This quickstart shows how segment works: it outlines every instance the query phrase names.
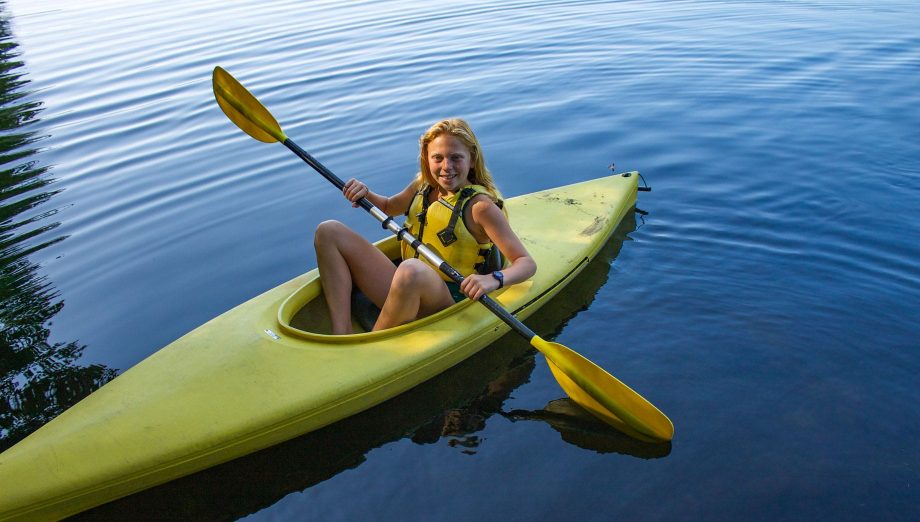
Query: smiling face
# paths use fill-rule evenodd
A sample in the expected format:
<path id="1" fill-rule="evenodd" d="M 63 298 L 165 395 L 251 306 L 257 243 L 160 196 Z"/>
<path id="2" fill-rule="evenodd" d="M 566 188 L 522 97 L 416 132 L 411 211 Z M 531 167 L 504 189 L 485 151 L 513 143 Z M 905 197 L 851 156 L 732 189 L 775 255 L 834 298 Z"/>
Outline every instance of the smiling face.
<path id="1" fill-rule="evenodd" d="M 466 185 L 470 184 L 469 175 L 471 164 L 471 152 L 461 139 L 446 133 L 438 136 L 428 143 L 427 150 L 427 160 L 430 173 L 436 182 L 442 193 L 451 194 L 455 193 Z"/>

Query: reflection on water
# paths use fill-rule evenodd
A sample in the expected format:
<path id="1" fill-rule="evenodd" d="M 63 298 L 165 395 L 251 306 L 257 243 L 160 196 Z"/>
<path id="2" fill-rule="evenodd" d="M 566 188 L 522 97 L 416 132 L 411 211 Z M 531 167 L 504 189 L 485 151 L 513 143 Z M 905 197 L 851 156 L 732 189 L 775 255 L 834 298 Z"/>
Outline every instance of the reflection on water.
<path id="1" fill-rule="evenodd" d="M 560 434 L 563 440 L 571 444 L 600 453 L 618 453 L 647 459 L 664 457 L 670 454 L 671 442 L 657 444 L 647 443 L 610 429 L 610 426 L 596 418 L 567 397 L 551 401 L 542 409 L 534 411 L 516 410 L 502 414 L 512 420 L 544 421 Z"/>
<path id="2" fill-rule="evenodd" d="M 480 441 L 479 435 L 493 416 L 512 420 L 543 421 L 559 432 L 564 441 L 587 450 L 603 453 L 613 452 L 643 458 L 659 458 L 670 454 L 671 444 L 650 444 L 635 440 L 591 419 L 588 413 L 562 399 L 553 400 L 546 408 L 536 411 L 504 411 L 504 405 L 515 389 L 528 382 L 535 367 L 536 352 L 518 334 L 510 333 L 482 351 L 439 376 L 369 410 L 293 440 L 110 503 L 80 514 L 76 518 L 120 520 L 127 513 L 154 513 L 161 519 L 236 519 L 272 505 L 288 494 L 306 489 L 362 464 L 371 450 L 406 438 L 418 444 L 446 444 L 464 453 L 475 453 Z M 551 301 L 525 322 L 542 337 L 551 339 L 558 335 L 570 319 L 590 305 L 600 287 L 606 282 L 611 265 L 627 236 L 636 226 L 634 215 L 629 212 L 610 240 L 582 272 Z"/>
<path id="3" fill-rule="evenodd" d="M 0 451 L 9 447 L 115 376 L 115 371 L 100 365 L 82 366 L 75 364 L 85 348 L 76 342 L 50 342 L 50 320 L 64 305 L 49 282 L 39 272 L 39 267 L 28 260 L 30 254 L 64 239 L 51 233 L 59 224 L 51 221 L 55 211 L 36 211 L 36 207 L 54 196 L 47 167 L 39 164 L 36 155 L 42 137 L 28 130 L 29 125 L 37 120 L 42 104 L 29 98 L 23 64 L 18 58 L 16 43 L 12 41 L 8 21 L 3 18 L 0 3 L 0 398 Z"/>

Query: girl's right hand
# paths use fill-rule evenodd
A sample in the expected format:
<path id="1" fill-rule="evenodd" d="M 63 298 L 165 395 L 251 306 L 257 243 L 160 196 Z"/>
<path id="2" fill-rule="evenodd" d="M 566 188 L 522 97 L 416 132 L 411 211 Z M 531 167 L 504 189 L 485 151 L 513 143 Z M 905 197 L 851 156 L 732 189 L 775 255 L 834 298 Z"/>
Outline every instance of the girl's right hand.
<path id="1" fill-rule="evenodd" d="M 343 193 L 348 200 L 352 202 L 352 207 L 358 207 L 358 201 L 362 198 L 366 197 L 369 193 L 369 190 L 365 184 L 351 177 L 345 184 L 343 188 Z"/>

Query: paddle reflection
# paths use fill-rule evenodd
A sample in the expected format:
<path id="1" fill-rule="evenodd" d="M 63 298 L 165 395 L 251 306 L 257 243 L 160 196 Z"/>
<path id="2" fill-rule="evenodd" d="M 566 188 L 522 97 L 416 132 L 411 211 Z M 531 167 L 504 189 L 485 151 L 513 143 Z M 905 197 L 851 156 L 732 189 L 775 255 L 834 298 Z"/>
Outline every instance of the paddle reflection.
<path id="1" fill-rule="evenodd" d="M 476 452 L 481 440 L 478 435 L 495 415 L 505 419 L 544 422 L 560 433 L 564 441 L 585 449 L 602 453 L 614 452 L 644 458 L 664 457 L 670 452 L 670 444 L 646 444 L 622 434 L 604 424 L 599 424 L 578 408 L 566 404 L 566 400 L 552 401 L 544 410 L 504 412 L 504 404 L 515 389 L 528 381 L 536 365 L 536 352 L 518 334 L 510 333 L 482 351 L 437 377 L 364 412 L 284 443 L 87 511 L 75 518 L 122 520 L 128 514 L 153 514 L 160 519 L 237 519 L 271 506 L 292 492 L 302 491 L 363 463 L 369 451 L 389 443 L 407 438 L 419 444 L 446 444 L 468 454 Z M 550 302 L 525 322 L 540 335 L 549 339 L 561 332 L 567 322 L 590 304 L 599 289 L 607 280 L 611 263 L 636 224 L 631 211 L 600 253 L 575 280 Z"/>
<path id="2" fill-rule="evenodd" d="M 35 156 L 42 137 L 27 128 L 37 121 L 42 107 L 40 102 L 30 100 L 22 63 L 18 58 L 17 45 L 12 39 L 4 5 L 0 3 L 0 398 L 0 452 L 8 448 L 114 377 L 115 371 L 99 365 L 81 366 L 75 364 L 85 347 L 73 342 L 51 344 L 48 326 L 63 305 L 52 285 L 39 272 L 39 267 L 29 260 L 30 255 L 64 239 L 50 234 L 60 223 L 49 221 L 56 212 L 44 205 L 58 192 L 50 189 L 49 167 L 40 165 Z"/>
<path id="3" fill-rule="evenodd" d="M 525 420 L 545 422 L 560 434 L 563 440 L 571 444 L 600 453 L 616 453 L 649 459 L 665 457 L 670 454 L 671 443 L 649 443 L 638 440 L 616 430 L 593 416 L 569 398 L 562 398 L 550 402 L 543 409 L 534 411 L 522 410 L 513 410 L 502 414 L 513 421 Z"/>

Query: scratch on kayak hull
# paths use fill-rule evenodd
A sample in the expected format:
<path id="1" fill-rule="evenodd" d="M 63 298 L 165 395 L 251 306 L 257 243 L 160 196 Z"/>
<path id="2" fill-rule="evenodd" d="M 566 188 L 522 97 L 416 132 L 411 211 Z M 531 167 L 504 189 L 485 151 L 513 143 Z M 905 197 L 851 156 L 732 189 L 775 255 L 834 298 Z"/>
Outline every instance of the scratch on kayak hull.
<path id="1" fill-rule="evenodd" d="M 585 236 L 590 236 L 595 234 L 603 230 L 606 220 L 600 217 L 596 217 L 593 223 L 580 232 L 580 235 Z"/>

